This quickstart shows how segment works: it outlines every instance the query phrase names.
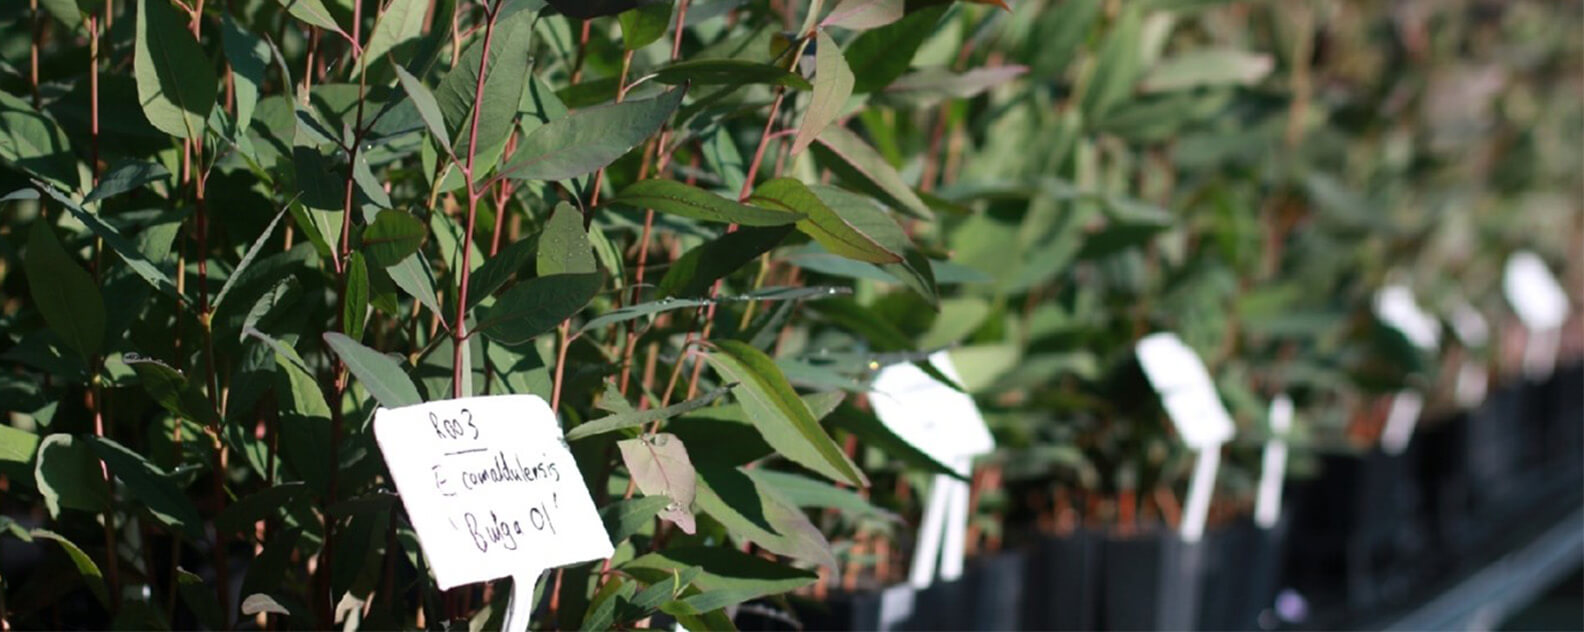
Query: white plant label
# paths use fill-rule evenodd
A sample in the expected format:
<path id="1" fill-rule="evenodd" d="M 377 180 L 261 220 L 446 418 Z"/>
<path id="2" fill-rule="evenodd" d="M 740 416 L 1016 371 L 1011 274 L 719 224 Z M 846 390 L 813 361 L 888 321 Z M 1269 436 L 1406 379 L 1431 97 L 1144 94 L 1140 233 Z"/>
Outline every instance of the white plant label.
<path id="1" fill-rule="evenodd" d="M 961 456 L 977 456 L 994 451 L 994 441 L 977 406 L 971 397 L 940 382 L 912 363 L 898 363 L 881 369 L 873 381 L 870 402 L 880 421 L 901 438 L 942 464 L 952 464 Z M 947 352 L 939 351 L 930 356 L 929 361 L 938 371 L 958 384 L 962 382 Z"/>
<path id="2" fill-rule="evenodd" d="M 437 584 L 442 589 L 509 576 L 515 579 L 511 603 L 506 612 L 506 630 L 526 630 L 534 583 L 543 570 L 609 557 L 614 550 L 556 419 L 545 400 L 533 395 L 504 395 L 429 402 L 400 408 L 375 411 L 374 434 Z"/>
<path id="3" fill-rule="evenodd" d="M 1424 398 L 1418 391 L 1404 390 L 1394 395 L 1380 438 L 1380 447 L 1388 454 L 1394 455 L 1402 453 L 1410 442 L 1414 428 L 1424 405 Z"/>
<path id="4" fill-rule="evenodd" d="M 1293 401 L 1285 394 L 1280 394 L 1272 402 L 1269 410 L 1268 425 L 1272 436 L 1265 444 L 1255 506 L 1255 523 L 1262 528 L 1269 529 L 1277 523 L 1281 510 L 1282 491 L 1288 454 L 1286 435 L 1290 431 L 1294 410 Z"/>
<path id="5" fill-rule="evenodd" d="M 883 368 L 873 381 L 870 402 L 881 422 L 904 440 L 939 462 L 966 476 L 970 473 L 973 458 L 994 451 L 995 444 L 979 410 L 970 396 L 943 384 L 911 363 L 900 363 Z M 939 560 L 938 577 L 951 581 L 961 575 L 965 553 L 970 491 L 968 482 L 938 473 L 932 483 L 910 573 L 910 583 L 917 588 L 928 587 L 937 575 L 935 563 Z M 961 380 L 948 354 L 942 350 L 931 355 L 929 361 L 943 375 L 960 384 Z"/>
<path id="6" fill-rule="evenodd" d="M 1394 284 L 1384 288 L 1377 293 L 1374 300 L 1374 311 L 1383 322 L 1402 333 L 1410 343 L 1423 350 L 1432 351 L 1438 347 L 1440 335 L 1440 325 L 1438 320 L 1424 311 L 1416 302 L 1410 289 L 1404 285 Z"/>
<path id="7" fill-rule="evenodd" d="M 1545 377 L 1553 369 L 1560 342 L 1560 331 L 1566 320 L 1569 308 L 1568 296 L 1541 258 L 1532 252 L 1525 251 L 1514 254 L 1507 260 L 1503 280 L 1503 291 L 1508 301 L 1529 331 L 1523 359 L 1525 373 L 1532 377 Z"/>
<path id="8" fill-rule="evenodd" d="M 1232 438 L 1235 427 L 1228 412 L 1216 393 L 1214 384 L 1203 361 L 1174 333 L 1157 333 L 1145 337 L 1137 344 L 1136 353 L 1147 378 L 1159 395 L 1171 421 L 1186 444 L 1199 453 L 1191 480 L 1180 529 L 1182 540 L 1191 543 L 1198 542 L 1202 537 L 1219 464 L 1221 445 Z"/>
<path id="9" fill-rule="evenodd" d="M 1466 348 L 1470 350 L 1482 348 L 1488 344 L 1490 333 L 1489 325 L 1480 313 L 1465 301 L 1460 298 L 1450 302 L 1448 309 L 1453 330 Z M 1470 408 L 1482 403 L 1487 393 L 1489 379 L 1487 370 L 1484 364 L 1471 358 L 1466 360 L 1459 369 L 1454 388 L 1454 399 L 1459 406 Z"/>

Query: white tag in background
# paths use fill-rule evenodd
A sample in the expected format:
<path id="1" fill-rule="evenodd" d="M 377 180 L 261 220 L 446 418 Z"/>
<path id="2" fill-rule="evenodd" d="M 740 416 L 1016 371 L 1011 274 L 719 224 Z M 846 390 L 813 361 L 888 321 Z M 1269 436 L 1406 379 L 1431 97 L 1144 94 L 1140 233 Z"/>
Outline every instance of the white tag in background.
<path id="1" fill-rule="evenodd" d="M 1203 361 L 1174 334 L 1162 332 L 1150 335 L 1140 340 L 1136 348 L 1136 354 L 1147 378 L 1157 392 L 1176 430 L 1188 446 L 1198 452 L 1194 473 L 1191 479 L 1180 528 L 1181 536 L 1185 542 L 1196 543 L 1202 538 L 1219 464 L 1221 446 L 1233 436 L 1235 427 L 1228 412 L 1215 390 L 1214 384 Z"/>
<path id="2" fill-rule="evenodd" d="M 1419 392 L 1411 390 L 1403 390 L 1393 397 L 1385 424 L 1382 430 L 1379 442 L 1381 449 L 1389 455 L 1401 454 L 1409 443 L 1424 403 L 1423 397 Z"/>
<path id="3" fill-rule="evenodd" d="M 910 362 L 884 367 L 876 376 L 871 386 L 870 402 L 879 420 L 901 438 L 939 462 L 966 476 L 971 472 L 973 458 L 994 451 L 995 443 L 972 397 L 940 382 Z M 964 561 L 970 496 L 969 483 L 938 473 L 933 479 L 919 531 L 909 578 L 911 585 L 919 589 L 927 588 L 937 577 L 949 581 L 961 576 Z M 947 352 L 941 351 L 930 355 L 930 363 L 945 376 L 960 384 L 961 380 Z"/>
<path id="4" fill-rule="evenodd" d="M 1489 343 L 1490 329 L 1488 323 L 1479 312 L 1464 300 L 1457 298 L 1447 303 L 1452 329 L 1465 348 L 1471 351 L 1484 348 Z M 1454 400 L 1460 407 L 1471 408 L 1482 403 L 1487 393 L 1489 378 L 1485 364 L 1469 357 L 1459 369 L 1454 388 Z"/>
<path id="5" fill-rule="evenodd" d="M 1392 284 L 1380 290 L 1375 296 L 1374 309 L 1377 316 L 1385 323 L 1402 333 L 1410 343 L 1423 350 L 1432 351 L 1438 347 L 1440 336 L 1440 325 L 1438 320 L 1421 309 L 1416 302 L 1410 289 L 1404 285 Z"/>
<path id="6" fill-rule="evenodd" d="M 1508 258 L 1504 271 L 1503 288 L 1505 296 L 1528 331 L 1523 360 L 1524 374 L 1532 378 L 1545 378 L 1553 370 L 1560 344 L 1560 331 L 1566 320 L 1569 309 L 1569 300 L 1564 290 L 1541 258 L 1533 252 L 1521 251 Z"/>
<path id="7" fill-rule="evenodd" d="M 534 584 L 545 569 L 610 557 L 614 550 L 553 413 L 543 399 L 532 395 L 503 395 L 431 402 L 394 409 L 377 409 L 374 420 L 374 434 L 435 580 L 441 589 L 513 575 L 514 589 L 506 614 L 507 630 L 526 630 Z"/>
<path id="8" fill-rule="evenodd" d="M 1268 425 L 1272 436 L 1265 444 L 1255 506 L 1255 522 L 1260 528 L 1268 529 L 1276 525 L 1280 515 L 1282 495 L 1288 452 L 1286 436 L 1290 430 L 1294 411 L 1293 403 L 1286 394 L 1280 394 L 1272 401 L 1269 411 Z"/>

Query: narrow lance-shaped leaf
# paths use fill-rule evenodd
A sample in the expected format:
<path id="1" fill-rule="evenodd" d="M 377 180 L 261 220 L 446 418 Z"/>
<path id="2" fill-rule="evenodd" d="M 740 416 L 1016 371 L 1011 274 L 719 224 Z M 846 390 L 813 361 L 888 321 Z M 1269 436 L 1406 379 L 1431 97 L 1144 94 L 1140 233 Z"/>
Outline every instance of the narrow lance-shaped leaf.
<path id="1" fill-rule="evenodd" d="M 804 184 L 792 178 L 777 178 L 759 186 L 750 197 L 750 201 L 764 207 L 782 209 L 803 214 L 807 217 L 797 223 L 797 228 L 817 241 L 832 253 L 860 261 L 879 263 L 894 263 L 902 260 L 902 254 L 887 248 L 844 218 Z"/>
<path id="2" fill-rule="evenodd" d="M 566 433 L 565 438 L 569 441 L 644 425 L 682 415 L 707 406 L 724 394 L 727 389 L 721 388 L 692 399 L 662 408 L 642 410 L 631 410 L 584 422 Z"/>
<path id="3" fill-rule="evenodd" d="M 802 214 L 781 209 L 768 209 L 739 203 L 696 187 L 678 181 L 665 179 L 645 179 L 631 184 L 606 202 L 610 204 L 623 205 L 710 222 L 733 223 L 743 226 L 775 226 L 791 224 L 803 218 Z"/>
<path id="4" fill-rule="evenodd" d="M 816 67 L 813 94 L 802 124 L 798 129 L 792 149 L 794 155 L 800 153 L 832 123 L 836 120 L 853 91 L 854 76 L 835 41 L 824 30 L 817 34 L 816 55 Z"/>
<path id="5" fill-rule="evenodd" d="M 382 61 L 386 54 L 404 47 L 409 43 L 417 40 L 422 33 L 425 14 L 430 4 L 425 0 L 392 0 L 380 14 L 361 56 L 362 64 L 352 70 L 354 77 L 363 72 L 365 65 L 369 65 Z M 401 68 L 400 60 L 396 60 L 395 67 Z"/>
<path id="6" fill-rule="evenodd" d="M 671 499 L 664 496 L 647 496 L 645 497 L 619 500 L 598 509 L 612 542 L 618 544 L 635 534 L 645 526 L 651 523 L 654 516 L 671 503 Z"/>
<path id="7" fill-rule="evenodd" d="M 310 25 L 345 35 L 339 24 L 335 20 L 322 0 L 276 0 L 294 17 Z"/>
<path id="8" fill-rule="evenodd" d="M 92 593 L 101 605 L 108 607 L 110 603 L 108 591 L 102 573 L 98 567 L 82 549 L 65 537 L 54 532 L 42 529 L 35 529 L 30 532 L 31 537 L 55 541 L 62 547 Z"/>
<path id="9" fill-rule="evenodd" d="M 166 169 L 157 163 L 134 160 L 120 162 L 110 167 L 101 177 L 99 183 L 83 200 L 83 204 L 87 204 L 135 190 L 149 183 L 164 179 L 170 175 Z"/>
<path id="10" fill-rule="evenodd" d="M 128 358 L 124 361 L 138 376 L 144 388 L 157 403 L 176 416 L 211 426 L 219 424 L 219 417 L 215 407 L 197 384 L 193 383 L 175 369 L 163 363 L 154 360 Z"/>
<path id="11" fill-rule="evenodd" d="M 542 125 L 521 141 L 510 162 L 501 169 L 501 174 L 507 177 L 526 180 L 564 180 L 588 174 L 613 162 L 658 131 L 680 104 L 686 89 L 678 88 L 649 99 L 637 99 L 580 110 L 566 117 Z"/>
<path id="12" fill-rule="evenodd" d="M 364 333 L 369 309 L 370 283 L 368 267 L 361 252 L 350 252 L 345 269 L 345 280 L 342 315 L 342 331 L 348 336 L 354 339 L 361 339 Z"/>
<path id="13" fill-rule="evenodd" d="M 656 41 L 666 33 L 672 12 L 672 0 L 666 0 L 658 2 L 650 2 L 621 13 L 618 17 L 621 28 L 624 48 L 630 51 L 642 48 Z"/>
<path id="14" fill-rule="evenodd" d="M 101 437 L 91 437 L 90 445 L 114 475 L 122 481 L 140 505 L 148 510 L 162 523 L 195 541 L 203 538 L 203 522 L 196 508 L 184 493 L 168 478 L 166 473 L 142 456 L 107 438 Z"/>
<path id="15" fill-rule="evenodd" d="M 855 30 L 872 29 L 890 24 L 902 18 L 904 14 L 905 4 L 904 0 L 844 0 L 833 9 L 821 22 L 821 26 L 836 26 Z"/>
<path id="16" fill-rule="evenodd" d="M 130 242 L 113 227 L 107 224 L 95 214 L 88 213 L 81 206 L 51 185 L 33 178 L 34 185 L 69 211 L 73 217 L 84 224 L 105 242 L 132 270 L 136 274 L 157 289 L 170 296 L 178 296 L 174 282 L 149 260 L 135 245 Z"/>
<path id="17" fill-rule="evenodd" d="M 133 70 L 138 90 L 138 99 L 149 122 L 165 133 L 184 139 L 201 139 L 216 96 L 216 78 L 207 56 L 188 30 L 184 21 L 168 0 L 138 0 L 138 9 Z"/>
<path id="18" fill-rule="evenodd" d="M 403 90 L 415 106 L 423 123 L 434 138 L 448 153 L 452 151 L 450 137 L 447 131 L 443 114 L 433 94 L 415 77 L 399 65 L 395 67 L 399 82 Z"/>
<path id="19" fill-rule="evenodd" d="M 623 460 L 639 489 L 647 496 L 664 495 L 672 500 L 660 513 L 661 517 L 674 523 L 686 533 L 695 533 L 695 519 L 691 509 L 696 495 L 697 476 L 682 440 L 670 434 L 660 433 L 639 438 L 622 440 L 617 443 Z"/>
<path id="20" fill-rule="evenodd" d="M 855 77 L 854 93 L 869 93 L 884 88 L 907 70 L 915 54 L 923 43 L 935 30 L 949 6 L 944 4 L 913 12 L 893 23 L 863 32 L 850 43 L 844 54 Z"/>
<path id="21" fill-rule="evenodd" d="M 344 335 L 334 332 L 326 332 L 323 336 L 324 340 L 377 401 L 385 407 L 392 408 L 419 404 L 423 401 L 412 381 L 403 370 L 400 363 L 391 357 L 373 350 Z"/>
<path id="22" fill-rule="evenodd" d="M 59 518 L 65 508 L 91 512 L 102 512 L 110 498 L 110 492 L 103 477 L 100 463 L 86 443 L 69 434 L 57 433 L 45 437 L 40 443 L 35 459 L 35 485 L 43 498 L 46 509 L 51 517 Z"/>
<path id="23" fill-rule="evenodd" d="M 90 275 L 73 260 L 60 245 L 46 220 L 36 219 L 29 237 L 27 255 L 24 261 L 30 292 L 37 309 L 51 329 L 86 360 L 96 356 L 102 347 L 105 327 L 105 307 L 98 288 Z"/>
<path id="24" fill-rule="evenodd" d="M 707 86 L 716 85 L 731 86 L 761 84 L 781 86 L 803 90 L 812 89 L 812 84 L 802 77 L 778 66 L 737 59 L 699 59 L 675 62 L 657 70 L 654 77 L 659 82 L 672 85 L 690 84 Z"/>
<path id="25" fill-rule="evenodd" d="M 765 441 L 782 456 L 836 481 L 860 487 L 868 486 L 868 480 L 824 430 L 770 358 L 760 351 L 742 342 L 723 340 L 715 344 L 716 351 L 706 356 L 710 364 L 725 380 L 738 383 L 732 389 Z"/>
<path id="26" fill-rule="evenodd" d="M 272 236 L 276 227 L 288 210 L 284 206 L 272 219 L 265 229 L 254 241 L 233 270 L 214 300 L 213 309 L 218 310 L 224 300 L 234 288 L 237 282 L 244 277 L 242 272 L 246 271 Z M 287 207 L 292 203 L 288 200 Z"/>
<path id="27" fill-rule="evenodd" d="M 422 221 L 403 211 L 395 210 L 381 210 L 373 223 L 363 230 L 362 241 L 366 252 L 374 264 L 383 267 L 390 267 L 400 262 L 418 251 L 428 230 Z"/>
<path id="28" fill-rule="evenodd" d="M 686 252 L 667 269 L 658 286 L 658 295 L 665 297 L 696 297 L 706 295 L 716 281 L 742 268 L 754 259 L 776 247 L 791 231 L 790 227 L 743 228 L 723 235 Z"/>
<path id="29" fill-rule="evenodd" d="M 249 128 L 257 105 L 271 55 L 270 47 L 264 40 L 246 29 L 230 12 L 223 12 L 221 21 L 223 50 L 232 70 L 236 126 L 240 135 Z"/>
<path id="30" fill-rule="evenodd" d="M 865 184 L 886 203 L 897 210 L 921 219 L 933 219 L 933 213 L 918 195 L 904 182 L 894 168 L 877 152 L 854 133 L 841 126 L 830 126 L 817 138 L 816 153 L 821 163 L 844 177 L 844 181 L 857 180 L 854 184 Z"/>

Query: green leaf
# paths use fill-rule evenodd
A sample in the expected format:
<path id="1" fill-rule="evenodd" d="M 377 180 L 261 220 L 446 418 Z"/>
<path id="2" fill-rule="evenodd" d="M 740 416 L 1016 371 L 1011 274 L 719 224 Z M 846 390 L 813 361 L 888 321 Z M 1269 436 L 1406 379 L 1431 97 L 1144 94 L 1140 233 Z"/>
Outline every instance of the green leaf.
<path id="1" fill-rule="evenodd" d="M 566 274 L 583 275 L 597 273 L 597 266 L 581 212 L 568 203 L 562 202 L 556 205 L 538 241 L 538 250 L 536 258 L 536 272 L 539 277 Z"/>
<path id="2" fill-rule="evenodd" d="M 801 219 L 803 214 L 777 209 L 768 209 L 742 204 L 693 186 L 675 180 L 659 179 L 645 179 L 633 183 L 608 200 L 607 204 L 618 204 L 705 221 L 737 224 L 743 226 L 777 226 L 791 224 Z"/>
<path id="3" fill-rule="evenodd" d="M 759 485 L 771 489 L 795 506 L 801 508 L 834 509 L 854 516 L 876 518 L 886 521 L 900 523 L 902 517 L 876 507 L 855 491 L 796 474 L 761 468 L 755 468 L 744 472 Z"/>
<path id="4" fill-rule="evenodd" d="M 23 170 L 35 174 L 63 187 L 75 189 L 79 181 L 76 157 L 72 154 L 67 136 L 50 116 L 33 108 L 30 103 L 0 90 L 0 158 Z M 8 197 L 21 194 L 13 191 Z"/>
<path id="5" fill-rule="evenodd" d="M 110 493 L 102 474 L 100 463 L 86 443 L 75 439 L 71 434 L 56 433 L 46 436 L 39 444 L 34 472 L 36 486 L 43 498 L 50 517 L 59 518 L 66 508 L 98 513 L 105 510 L 110 500 Z"/>
<path id="6" fill-rule="evenodd" d="M 236 126 L 240 135 L 250 127 L 266 76 L 267 67 L 271 59 L 271 49 L 267 42 L 246 29 L 230 12 L 222 12 L 221 24 L 223 50 L 232 70 L 234 90 Z"/>
<path id="7" fill-rule="evenodd" d="M 1141 89 L 1146 92 L 1156 92 L 1178 90 L 1207 86 L 1230 85 L 1250 85 L 1256 83 L 1270 73 L 1274 66 L 1274 60 L 1270 55 L 1234 49 L 1214 48 L 1196 50 L 1163 60 L 1155 65 L 1141 80 Z"/>
<path id="8" fill-rule="evenodd" d="M 51 540 L 57 542 L 67 554 L 76 569 L 83 579 L 90 591 L 101 604 L 106 607 L 110 606 L 109 594 L 100 569 L 82 549 L 65 537 L 54 532 L 43 529 L 33 529 L 30 533 L 31 537 Z"/>
<path id="9" fill-rule="evenodd" d="M 95 214 L 89 213 L 53 186 L 40 180 L 32 179 L 33 185 L 66 208 L 74 218 L 81 222 L 104 241 L 132 270 L 136 274 L 156 289 L 170 296 L 178 296 L 174 282 L 147 258 L 138 247 L 130 242 L 113 227 L 107 224 Z"/>
<path id="10" fill-rule="evenodd" d="M 797 222 L 798 229 L 813 238 L 833 253 L 856 260 L 881 263 L 893 263 L 902 261 L 902 255 L 885 247 L 829 206 L 807 186 L 792 178 L 777 178 L 759 186 L 749 199 L 757 205 L 804 214 L 806 218 Z"/>
<path id="11" fill-rule="evenodd" d="M 501 175 L 526 180 L 563 180 L 586 175 L 613 162 L 657 132 L 677 108 L 685 92 L 685 88 L 678 88 L 649 99 L 636 99 L 582 109 L 564 118 L 551 121 L 539 127 L 520 142 L 510 162 L 502 168 Z"/>
<path id="12" fill-rule="evenodd" d="M 470 309 L 480 301 L 492 294 L 521 271 L 536 256 L 538 239 L 534 237 L 519 240 L 508 245 L 486 261 L 470 274 L 468 300 Z"/>
<path id="13" fill-rule="evenodd" d="M 657 294 L 664 297 L 698 297 L 706 295 L 715 282 L 742 268 L 755 259 L 779 245 L 791 231 L 791 227 L 742 228 L 705 243 L 686 252 L 667 269 L 658 286 Z"/>
<path id="14" fill-rule="evenodd" d="M 156 163 L 133 160 L 126 160 L 111 166 L 101 177 L 98 185 L 83 200 L 84 205 L 134 190 L 146 184 L 167 178 L 170 174 L 164 167 Z"/>
<path id="15" fill-rule="evenodd" d="M 905 4 L 904 0 L 843 0 L 820 22 L 820 26 L 825 27 L 835 26 L 855 30 L 871 29 L 888 25 L 902 18 L 904 14 Z"/>
<path id="16" fill-rule="evenodd" d="M 413 103 L 423 123 L 434 138 L 447 152 L 451 152 L 451 141 L 441 109 L 434 96 L 423 83 L 398 64 L 395 68 L 400 85 L 407 96 Z"/>
<path id="17" fill-rule="evenodd" d="M 395 265 L 388 268 L 387 272 L 394 283 L 405 292 L 416 299 L 425 307 L 435 314 L 440 315 L 443 321 L 444 317 L 435 288 L 435 281 L 426 259 L 416 253 L 403 259 Z"/>
<path id="18" fill-rule="evenodd" d="M 796 288 L 766 288 L 742 295 L 700 299 L 668 298 L 629 306 L 609 311 L 584 323 L 579 332 L 594 330 L 617 323 L 669 311 L 701 307 L 713 304 L 740 301 L 771 301 L 830 298 L 841 294 L 844 289 L 828 287 L 800 287 Z"/>
<path id="19" fill-rule="evenodd" d="M 944 4 L 912 12 L 894 23 L 862 33 L 851 42 L 844 53 L 854 77 L 854 92 L 860 94 L 869 93 L 884 88 L 906 71 L 919 48 L 934 31 L 949 7 Z"/>
<path id="20" fill-rule="evenodd" d="M 974 97 L 994 87 L 1010 81 L 1025 74 L 1028 70 L 1025 66 L 1009 65 L 989 68 L 978 68 L 960 73 L 953 72 L 946 68 L 940 67 L 921 70 L 900 78 L 885 89 L 888 94 L 905 96 L 928 103 L 941 99 L 965 99 Z"/>
<path id="21" fill-rule="evenodd" d="M 622 571 L 650 584 L 663 581 L 693 567 L 702 571 L 692 584 L 703 591 L 735 591 L 745 600 L 792 591 L 812 583 L 817 579 L 817 575 L 812 572 L 774 562 L 727 547 L 717 546 L 696 546 L 692 547 L 676 547 L 650 553 L 620 565 Z"/>
<path id="22" fill-rule="evenodd" d="M 519 344 L 549 331 L 581 310 L 598 292 L 604 281 L 600 274 L 558 274 L 539 277 L 517 284 L 504 293 L 483 315 L 474 331 L 506 344 Z"/>
<path id="23" fill-rule="evenodd" d="M 194 614 L 202 625 L 210 629 L 221 629 L 226 627 L 226 619 L 212 586 L 197 575 L 177 566 L 176 571 L 177 575 L 178 591 L 183 601 Z"/>
<path id="24" fill-rule="evenodd" d="M 4 424 L 0 424 L 0 462 L 9 462 L 21 464 L 29 464 L 33 462 L 40 442 L 39 435 Z"/>
<path id="25" fill-rule="evenodd" d="M 345 270 L 345 284 L 342 314 L 342 330 L 348 336 L 354 339 L 361 339 L 364 333 L 369 307 L 370 285 L 368 269 L 361 252 L 354 251 L 350 253 Z"/>
<path id="26" fill-rule="evenodd" d="M 425 0 L 392 0 L 381 12 L 362 54 L 363 65 L 372 64 L 381 60 L 389 53 L 402 52 L 409 48 L 415 48 L 422 33 L 425 15 L 431 3 Z M 355 77 L 364 71 L 361 65 L 351 71 Z M 401 70 L 401 59 L 393 59 L 393 66 Z"/>
<path id="27" fill-rule="evenodd" d="M 846 181 L 850 181 L 865 188 L 895 210 L 906 213 L 920 219 L 931 220 L 935 216 L 926 203 L 904 182 L 896 171 L 882 156 L 855 134 L 841 126 L 830 126 L 817 138 L 816 154 L 822 164 L 837 172 Z"/>
<path id="28" fill-rule="evenodd" d="M 631 51 L 642 48 L 656 41 L 666 33 L 672 13 L 672 0 L 665 0 L 658 2 L 651 2 L 623 12 L 617 17 L 621 27 L 624 49 Z"/>
<path id="29" fill-rule="evenodd" d="M 292 16 L 309 25 L 328 30 L 345 35 L 344 32 L 321 0 L 277 0 Z"/>
<path id="30" fill-rule="evenodd" d="M 28 241 L 28 250 L 24 262 L 33 303 L 50 328 L 87 361 L 96 356 L 102 348 L 105 335 L 105 307 L 98 288 L 90 274 L 77 264 L 58 242 L 47 222 L 41 218 L 34 221 Z"/>
<path id="31" fill-rule="evenodd" d="M 697 477 L 683 442 L 675 436 L 667 433 L 660 433 L 616 442 L 624 463 L 640 491 L 646 496 L 663 496 L 672 500 L 660 513 L 661 517 L 676 524 L 684 533 L 693 534 L 697 528 L 692 508 L 696 494 Z"/>
<path id="32" fill-rule="evenodd" d="M 144 388 L 153 399 L 173 415 L 209 426 L 217 425 L 220 419 L 215 407 L 204 393 L 199 385 L 193 383 L 177 370 L 159 361 L 145 359 L 123 358 L 124 362 L 137 374 Z"/>
<path id="33" fill-rule="evenodd" d="M 1140 70 L 1140 34 L 1142 19 L 1139 4 L 1130 4 L 1124 8 L 1109 34 L 1087 83 L 1083 89 L 1081 108 L 1086 121 L 1100 121 L 1110 109 L 1128 95 Z"/>
<path id="34" fill-rule="evenodd" d="M 36 5 L 61 22 L 70 31 L 76 31 L 81 28 L 84 22 L 83 11 L 76 0 L 41 0 Z"/>
<path id="35" fill-rule="evenodd" d="M 716 350 L 706 356 L 711 366 L 726 381 L 738 383 L 731 388 L 734 395 L 742 404 L 765 441 L 782 456 L 836 481 L 859 487 L 868 486 L 867 479 L 823 429 L 771 359 L 762 352 L 742 342 L 723 340 L 714 344 Z"/>
<path id="36" fill-rule="evenodd" d="M 642 426 L 688 413 L 707 406 L 726 392 L 725 388 L 714 390 L 693 399 L 661 408 L 655 409 L 626 411 L 582 423 L 568 431 L 565 436 L 568 442 L 591 436 Z"/>
<path id="37" fill-rule="evenodd" d="M 194 541 L 203 540 L 203 522 L 196 508 L 191 501 L 163 470 L 154 465 L 145 458 L 110 439 L 102 437 L 91 437 L 89 444 L 115 476 L 120 479 L 127 489 L 143 508 L 147 509 L 162 523 L 174 529 Z"/>
<path id="38" fill-rule="evenodd" d="M 739 59 L 696 59 L 674 62 L 655 71 L 654 78 L 659 82 L 671 85 L 691 84 L 696 85 L 748 85 L 759 84 L 781 86 L 809 91 L 813 86 L 805 79 L 778 66 Z"/>
<path id="39" fill-rule="evenodd" d="M 801 153 L 827 128 L 837 119 L 853 92 L 854 76 L 841 54 L 840 48 L 827 33 L 821 31 L 817 34 L 815 79 L 812 98 L 804 117 L 803 123 L 798 129 L 791 151 L 793 155 Z"/>
<path id="40" fill-rule="evenodd" d="M 655 515 L 672 502 L 669 498 L 664 496 L 650 496 L 616 501 L 598 510 L 612 541 L 618 545 L 647 526 Z"/>
<path id="41" fill-rule="evenodd" d="M 388 268 L 401 262 L 418 251 L 429 231 L 422 221 L 403 211 L 389 209 L 380 211 L 373 222 L 363 231 L 362 242 L 366 253 L 375 265 Z"/>
<path id="42" fill-rule="evenodd" d="M 285 482 L 266 487 L 227 506 L 214 520 L 214 526 L 217 531 L 227 534 L 252 532 L 256 521 L 267 520 L 281 513 L 282 508 L 293 503 L 308 491 L 307 486 L 300 482 Z"/>
<path id="43" fill-rule="evenodd" d="M 459 61 L 441 80 L 435 91 L 436 101 L 451 133 L 453 155 L 464 157 L 473 155 L 473 178 L 480 179 L 495 164 L 515 123 L 530 71 L 531 48 L 534 40 L 532 24 L 537 11 L 521 11 L 500 20 L 494 27 L 487 60 L 483 59 L 484 38 L 478 37 L 463 53 Z M 488 61 L 484 68 L 484 85 L 481 100 L 478 88 L 481 61 Z M 472 147 L 475 110 L 477 110 L 477 148 Z"/>
<path id="44" fill-rule="evenodd" d="M 138 100 L 148 121 L 160 131 L 183 139 L 201 139 L 216 96 L 216 78 L 208 57 L 188 29 L 186 21 L 171 5 L 169 0 L 137 0 L 138 16 L 136 28 L 133 73 L 136 79 Z"/>
<path id="45" fill-rule="evenodd" d="M 774 553 L 825 566 L 833 571 L 837 570 L 836 561 L 827 540 L 801 510 L 774 491 L 749 477 L 742 468 L 702 464 L 699 469 L 700 484 L 698 499 L 699 509 L 719 521 L 734 535 L 748 540 Z"/>
<path id="46" fill-rule="evenodd" d="M 346 336 L 333 332 L 326 332 L 323 336 L 324 340 L 378 402 L 389 409 L 422 403 L 422 398 L 398 360 L 369 348 Z"/>
<path id="47" fill-rule="evenodd" d="M 1034 30 L 1025 45 L 1027 58 L 1031 60 L 1031 74 L 1036 77 L 1048 77 L 1058 75 L 1065 70 L 1098 16 L 1102 7 L 1103 0 L 1068 0 L 1041 10 L 1035 21 Z"/>

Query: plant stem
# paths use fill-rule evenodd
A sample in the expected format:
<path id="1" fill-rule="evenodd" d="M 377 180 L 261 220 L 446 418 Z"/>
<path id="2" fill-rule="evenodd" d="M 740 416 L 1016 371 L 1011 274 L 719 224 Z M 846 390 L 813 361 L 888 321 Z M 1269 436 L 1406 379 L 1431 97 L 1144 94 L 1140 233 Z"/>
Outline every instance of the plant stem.
<path id="1" fill-rule="evenodd" d="M 460 268 L 456 319 L 453 324 L 453 398 L 461 398 L 472 394 L 463 392 L 464 371 L 470 371 L 472 367 L 463 365 L 464 348 L 468 335 L 466 320 L 471 261 L 470 255 L 476 228 L 479 199 L 488 191 L 475 188 L 474 166 L 478 137 L 478 124 L 483 105 L 483 96 L 496 16 L 496 12 L 486 6 L 486 22 L 471 122 L 468 149 L 462 171 L 468 191 L 468 207 L 465 236 L 459 245 L 461 262 Z"/>

